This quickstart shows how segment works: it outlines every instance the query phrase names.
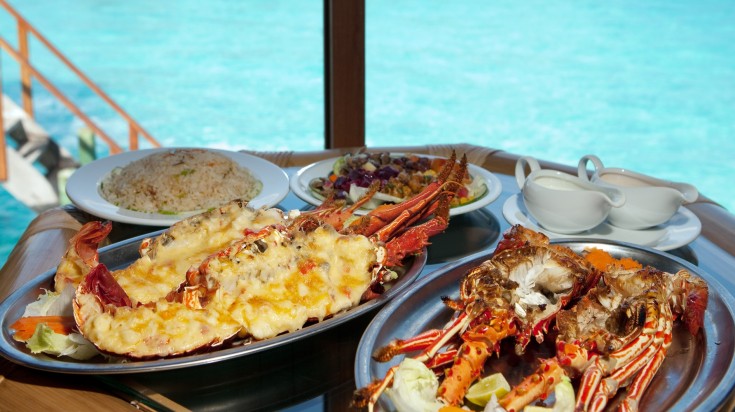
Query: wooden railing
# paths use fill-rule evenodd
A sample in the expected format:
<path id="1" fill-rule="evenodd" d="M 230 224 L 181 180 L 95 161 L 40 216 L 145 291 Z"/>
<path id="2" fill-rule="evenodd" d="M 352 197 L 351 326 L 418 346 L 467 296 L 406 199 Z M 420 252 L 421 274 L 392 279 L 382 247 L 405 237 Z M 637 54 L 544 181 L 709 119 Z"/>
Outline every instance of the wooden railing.
<path id="1" fill-rule="evenodd" d="M 17 22 L 18 46 L 17 50 L 0 36 L 0 48 L 7 52 L 10 56 L 20 64 L 20 70 L 22 107 L 29 116 L 34 117 L 32 97 L 32 82 L 34 78 L 40 83 L 75 115 L 81 119 L 98 137 L 108 145 L 111 154 L 121 153 L 123 149 L 98 126 L 76 105 L 61 92 L 30 63 L 29 35 L 33 36 L 42 44 L 121 117 L 128 123 L 128 140 L 129 150 L 137 150 L 139 146 L 139 136 L 141 136 L 154 147 L 160 147 L 160 143 L 153 138 L 149 133 L 71 62 L 27 21 L 4 0 L 0 0 L 0 4 Z M 7 170 L 5 136 L 4 131 L 0 136 L 0 181 L 7 180 Z M 0 130 L 4 130 L 1 116 L 0 118 Z M 0 95 L 2 91 L 2 79 L 0 79 Z"/>

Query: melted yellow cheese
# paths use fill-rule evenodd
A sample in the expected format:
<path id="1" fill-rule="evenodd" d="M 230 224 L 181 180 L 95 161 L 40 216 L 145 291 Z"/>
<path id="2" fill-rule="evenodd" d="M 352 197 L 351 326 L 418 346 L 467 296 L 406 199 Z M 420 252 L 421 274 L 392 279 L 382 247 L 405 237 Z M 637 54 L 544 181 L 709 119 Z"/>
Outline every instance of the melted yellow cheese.
<path id="1" fill-rule="evenodd" d="M 180 303 L 174 303 L 160 300 L 149 306 L 115 308 L 113 311 L 104 311 L 92 294 L 77 294 L 75 316 L 84 336 L 98 347 L 101 351 L 115 353 L 138 358 L 173 356 L 186 353 L 204 347 L 218 344 L 235 335 L 240 329 L 240 325 L 230 317 L 222 306 L 214 302 L 206 308 L 197 310 L 191 309 Z"/>
<path id="2" fill-rule="evenodd" d="M 184 282 L 187 271 L 192 267 L 198 267 L 204 259 L 224 248 L 234 241 L 242 237 L 246 229 L 257 231 L 266 226 L 283 222 L 283 214 L 279 209 L 256 210 L 250 209 L 233 202 L 223 207 L 198 216 L 187 219 L 176 224 L 168 231 L 151 242 L 150 246 L 141 250 L 142 257 L 126 268 L 112 273 L 114 277 L 134 302 L 152 302 L 165 296 Z"/>
<path id="3" fill-rule="evenodd" d="M 245 247 L 210 262 L 207 275 L 216 280 L 231 303 L 229 310 L 232 317 L 243 325 L 243 331 L 259 340 L 300 329 L 308 320 L 320 320 L 357 305 L 372 281 L 371 270 L 376 261 L 375 247 L 366 237 L 355 235 L 342 235 L 326 225 L 308 233 L 297 232 L 292 240 L 275 231 L 263 240 L 267 248 Z"/>

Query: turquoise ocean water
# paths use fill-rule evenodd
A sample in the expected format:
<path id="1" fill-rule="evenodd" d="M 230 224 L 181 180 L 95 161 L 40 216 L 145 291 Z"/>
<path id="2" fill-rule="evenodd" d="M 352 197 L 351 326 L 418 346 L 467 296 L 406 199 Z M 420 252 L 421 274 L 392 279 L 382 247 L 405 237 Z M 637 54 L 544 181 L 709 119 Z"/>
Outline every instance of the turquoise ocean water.
<path id="1" fill-rule="evenodd" d="M 368 145 L 379 146 L 466 142 L 522 153 L 573 165 L 583 154 L 596 153 L 607 166 L 628 168 L 668 179 L 693 183 L 707 196 L 735 211 L 735 193 L 731 190 L 735 165 L 735 3 L 727 0 L 620 2 L 562 1 L 551 5 L 543 1 L 498 1 L 372 0 L 367 2 L 366 132 Z M 323 146 L 322 1 L 180 1 L 18 0 L 9 2 L 163 144 L 261 150 L 318 150 Z M 93 94 L 32 43 L 31 51 L 40 70 L 116 138 L 125 143 L 127 128 Z M 76 134 L 82 124 L 37 85 L 34 96 L 39 121 L 66 147 L 76 152 Z M 4 260 L 34 214 L 2 190 L 0 262 Z M 2 56 L 3 91 L 18 100 L 18 67 L 6 56 Z M 0 34 L 15 42 L 15 25 L 0 13 Z"/>

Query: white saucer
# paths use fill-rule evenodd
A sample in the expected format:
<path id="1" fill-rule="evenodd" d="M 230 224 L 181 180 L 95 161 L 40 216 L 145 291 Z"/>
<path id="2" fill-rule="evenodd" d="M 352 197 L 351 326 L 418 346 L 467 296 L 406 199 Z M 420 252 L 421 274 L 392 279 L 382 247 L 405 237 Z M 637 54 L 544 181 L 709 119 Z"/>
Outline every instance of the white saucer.
<path id="1" fill-rule="evenodd" d="M 678 248 L 687 244 L 694 240 L 701 232 L 701 223 L 694 213 L 684 207 L 680 207 L 676 214 L 666 223 L 649 229 L 641 230 L 632 230 L 615 227 L 607 223 L 603 223 L 593 229 L 577 234 L 561 234 L 549 231 L 542 227 L 528 212 L 520 194 L 515 194 L 508 198 L 503 206 L 503 214 L 505 218 L 511 225 L 520 224 L 531 229 L 544 233 L 551 239 L 564 238 L 603 239 L 632 243 L 664 251 Z"/>

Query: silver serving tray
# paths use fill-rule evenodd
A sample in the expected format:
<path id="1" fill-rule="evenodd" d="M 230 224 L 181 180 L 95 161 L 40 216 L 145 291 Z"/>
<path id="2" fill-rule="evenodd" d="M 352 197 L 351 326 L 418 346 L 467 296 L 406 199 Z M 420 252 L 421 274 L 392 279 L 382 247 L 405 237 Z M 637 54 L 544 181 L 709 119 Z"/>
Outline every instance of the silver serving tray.
<path id="1" fill-rule="evenodd" d="M 418 276 L 426 263 L 426 253 L 425 248 L 423 252 L 408 260 L 406 273 L 399 279 L 390 285 L 386 292 L 379 297 L 318 323 L 312 324 L 297 331 L 283 334 L 273 338 L 211 351 L 174 358 L 140 361 L 127 360 L 122 363 L 110 363 L 100 356 L 88 361 L 79 361 L 66 357 L 56 357 L 43 354 L 34 355 L 28 351 L 24 344 L 13 340 L 9 326 L 23 314 L 26 305 L 35 300 L 44 289 L 51 289 L 55 270 L 51 270 L 40 275 L 36 279 L 13 293 L 0 304 L 0 354 L 18 364 L 41 370 L 77 374 L 115 374 L 145 372 L 175 369 L 219 362 L 238 357 L 251 355 L 294 342 L 341 324 L 376 309 L 406 289 Z M 111 245 L 100 249 L 100 261 L 113 270 L 124 268 L 139 257 L 138 250 L 141 241 L 145 238 L 160 235 L 163 230 Z"/>
<path id="2" fill-rule="evenodd" d="M 687 262 L 671 255 L 651 249 L 628 244 L 601 241 L 595 242 L 561 240 L 553 243 L 565 245 L 578 252 L 589 247 L 598 247 L 618 257 L 627 256 L 670 273 L 685 269 L 705 279 L 709 287 L 709 299 L 702 332 L 693 337 L 678 321 L 675 326 L 673 340 L 665 361 L 643 397 L 639 410 L 694 410 L 709 411 L 721 409 L 732 401 L 735 384 L 735 332 L 734 299 L 732 294 L 711 276 Z M 358 388 L 364 387 L 375 379 L 382 378 L 390 367 L 399 363 L 402 356 L 385 363 L 376 362 L 371 357 L 372 352 L 396 338 L 408 338 L 428 329 L 440 328 L 449 321 L 452 313 L 439 299 L 443 296 L 458 297 L 458 283 L 466 272 L 488 258 L 490 253 L 485 252 L 460 262 L 451 264 L 424 277 L 414 284 L 399 298 L 393 300 L 378 313 L 366 330 L 358 346 L 355 364 L 355 381 Z M 494 357 L 486 364 L 485 372 L 498 371 L 503 373 L 512 385 L 532 372 L 538 365 L 535 358 L 553 356 L 553 337 L 541 345 L 530 344 L 526 356 L 520 357 L 513 355 L 513 345 L 503 345 L 501 357 Z M 387 396 L 381 396 L 378 406 L 385 410 L 394 410 Z M 619 401 L 617 396 L 612 402 Z"/>

